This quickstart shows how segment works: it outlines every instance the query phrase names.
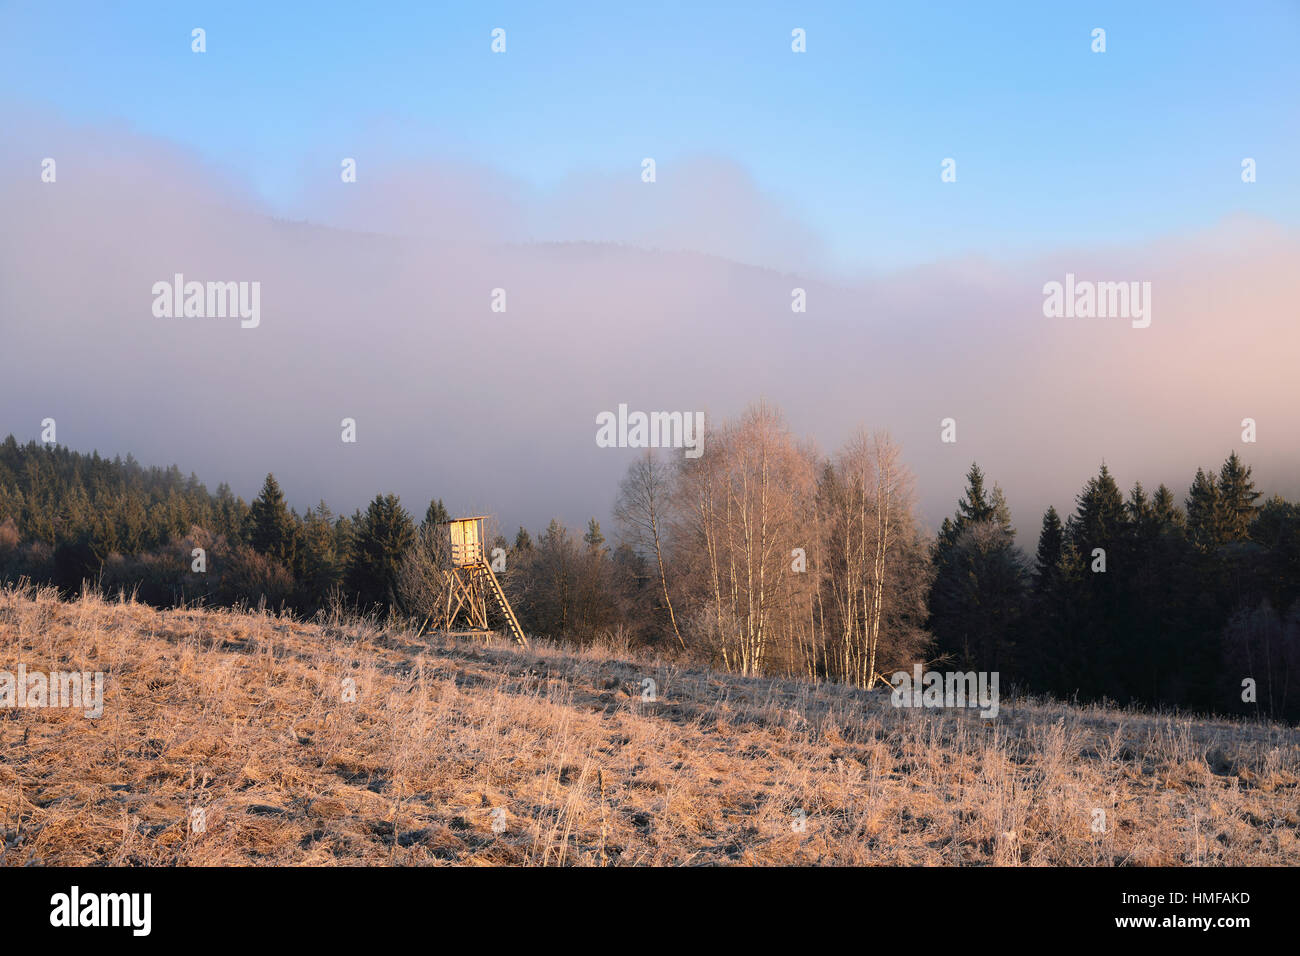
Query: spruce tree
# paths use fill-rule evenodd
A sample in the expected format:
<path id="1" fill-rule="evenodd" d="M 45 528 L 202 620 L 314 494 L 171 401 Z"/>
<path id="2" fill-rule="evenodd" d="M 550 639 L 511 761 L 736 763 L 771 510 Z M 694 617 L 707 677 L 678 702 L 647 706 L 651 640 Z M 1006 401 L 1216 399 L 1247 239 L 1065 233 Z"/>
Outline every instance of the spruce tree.
<path id="1" fill-rule="evenodd" d="M 1078 557 L 1072 545 L 1069 522 L 1063 523 L 1054 506 L 1049 506 L 1043 516 L 1033 569 L 1032 594 L 1028 609 L 1032 617 L 1025 628 L 1017 657 L 1024 675 L 1039 688 L 1057 692 L 1070 689 L 1064 675 L 1071 673 L 1073 649 L 1068 630 L 1067 610 L 1070 606 L 1076 579 L 1073 574 Z"/>
<path id="2" fill-rule="evenodd" d="M 288 567 L 292 564 L 295 553 L 295 520 L 290 514 L 280 487 L 273 474 L 268 473 L 261 491 L 250 507 L 249 518 L 251 524 L 250 543 L 255 551 L 273 558 Z"/>
<path id="3" fill-rule="evenodd" d="M 1011 524 L 1010 511 L 1003 492 L 999 485 L 995 484 L 993 490 L 991 498 L 992 513 L 991 520 L 995 521 L 1006 534 L 1014 537 L 1015 531 Z"/>
<path id="4" fill-rule="evenodd" d="M 975 462 L 967 473 L 968 488 L 965 495 L 958 503 L 956 530 L 959 531 L 972 524 L 992 519 L 998 516 L 998 502 L 988 500 L 985 490 L 983 473 Z"/>
<path id="5" fill-rule="evenodd" d="M 1147 495 L 1141 481 L 1137 481 L 1131 491 L 1126 506 L 1129 518 L 1132 523 L 1139 525 L 1145 525 L 1154 522 L 1154 508 L 1151 500 Z"/>
<path id="6" fill-rule="evenodd" d="M 1183 512 L 1176 503 L 1173 492 L 1166 485 L 1162 483 L 1154 494 L 1152 502 L 1152 508 L 1158 525 L 1162 531 L 1182 527 L 1185 519 Z"/>
<path id="7" fill-rule="evenodd" d="M 354 550 L 356 521 L 354 517 L 340 516 L 335 520 L 333 532 L 334 551 L 339 567 L 345 572 L 351 563 Z"/>
<path id="8" fill-rule="evenodd" d="M 1223 541 L 1221 496 L 1214 474 L 1198 468 L 1186 502 L 1186 521 L 1189 538 L 1202 550 L 1211 550 Z"/>
<path id="9" fill-rule="evenodd" d="M 1244 466 L 1234 450 L 1221 468 L 1218 485 L 1220 506 L 1221 536 L 1223 542 L 1243 540 L 1249 536 L 1250 526 L 1258 509 L 1254 502 L 1262 495 L 1254 487 L 1250 466 Z"/>
<path id="10" fill-rule="evenodd" d="M 1035 561 L 1036 579 L 1035 590 L 1039 593 L 1045 593 L 1059 577 L 1064 539 L 1064 527 L 1054 506 L 1049 506 L 1043 517 Z"/>
<path id="11" fill-rule="evenodd" d="M 1081 554 L 1088 555 L 1097 547 L 1109 549 L 1120 540 L 1129 523 L 1122 495 L 1116 482 L 1103 461 L 1097 476 L 1089 480 L 1076 500 L 1077 506 L 1074 525 L 1075 545 Z"/>
<path id="12" fill-rule="evenodd" d="M 295 572 L 298 580 L 297 604 L 304 609 L 318 608 L 325 603 L 332 588 L 340 581 L 342 571 L 336 550 L 333 513 L 322 500 L 314 510 L 309 508 L 304 516 L 301 546 L 298 550 Z"/>
<path id="13" fill-rule="evenodd" d="M 379 605 L 394 607 L 397 602 L 396 594 L 397 576 L 402 561 L 415 538 L 415 526 L 395 494 L 376 496 L 357 523 L 351 563 L 347 575 L 347 584 L 364 607 Z"/>
<path id="14" fill-rule="evenodd" d="M 1139 480 L 1134 486 L 1125 505 L 1134 543 L 1139 548 L 1144 548 L 1162 533 L 1163 525 L 1161 517 L 1158 513 L 1155 500 L 1147 494 L 1142 484 Z"/>
<path id="15" fill-rule="evenodd" d="M 218 485 L 213 512 L 213 530 L 216 534 L 224 536 L 232 545 L 245 540 L 245 528 L 250 510 L 243 500 L 235 497 L 227 483 L 223 482 Z"/>
<path id="16" fill-rule="evenodd" d="M 991 495 L 985 490 L 985 478 L 977 463 L 972 464 L 966 475 L 968 484 L 964 496 L 958 501 L 957 510 L 952 518 L 945 518 L 938 533 L 936 545 L 941 552 L 954 544 L 959 535 L 970 527 L 990 521 L 996 522 L 1005 533 L 1014 536 L 1014 530 L 1011 526 L 1009 510 L 1000 487 L 995 485 Z"/>
<path id="17" fill-rule="evenodd" d="M 983 472 L 973 463 L 967 474 L 968 486 L 953 518 L 944 522 L 932 555 L 935 574 L 929 595 L 930 626 L 940 652 L 951 654 L 962 666 L 995 669 L 1006 662 L 1016 640 L 1016 633 L 1024 607 L 1026 571 L 1022 554 L 1014 545 L 1014 535 L 1005 498 L 996 485 L 991 496 L 986 492 Z"/>
<path id="18" fill-rule="evenodd" d="M 423 522 L 423 527 L 427 528 L 431 528 L 439 524 L 445 523 L 451 521 L 450 516 L 441 499 L 435 499 L 430 501 Z"/>

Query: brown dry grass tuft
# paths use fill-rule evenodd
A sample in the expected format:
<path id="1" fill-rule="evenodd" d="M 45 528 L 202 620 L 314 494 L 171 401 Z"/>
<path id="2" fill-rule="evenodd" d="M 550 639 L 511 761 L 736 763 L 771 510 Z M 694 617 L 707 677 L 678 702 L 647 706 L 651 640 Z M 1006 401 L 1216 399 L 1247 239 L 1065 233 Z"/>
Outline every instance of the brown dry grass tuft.
<path id="1" fill-rule="evenodd" d="M 67 710 L 0 709 L 0 862 L 11 865 L 490 864 L 578 865 L 703 864 L 1295 865 L 1300 859 L 1300 741 L 1294 728 L 1174 717 L 1032 700 L 1003 701 L 1001 716 L 891 708 L 887 693 L 738 677 L 614 657 L 598 649 L 488 647 L 453 639 L 424 639 L 364 622 L 300 623 L 271 616 L 207 610 L 163 611 L 88 595 L 68 604 L 48 590 L 10 588 L 0 593 L 0 670 L 103 670 L 108 676 L 102 718 Z M 657 700 L 641 700 L 646 677 L 657 683 Z M 1096 809 L 1106 811 L 1105 833 L 1091 831 Z M 355 682 L 356 702 L 344 700 L 344 679 Z M 191 826 L 195 808 L 206 817 L 203 833 Z"/>

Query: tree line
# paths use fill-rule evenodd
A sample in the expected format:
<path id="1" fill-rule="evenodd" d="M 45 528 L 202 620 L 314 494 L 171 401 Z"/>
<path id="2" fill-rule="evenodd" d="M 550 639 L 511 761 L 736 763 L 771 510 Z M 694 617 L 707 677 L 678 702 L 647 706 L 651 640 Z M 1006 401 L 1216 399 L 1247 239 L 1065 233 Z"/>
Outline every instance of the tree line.
<path id="1" fill-rule="evenodd" d="M 795 436 L 778 410 L 761 402 L 711 430 L 709 448 L 699 459 L 650 451 L 631 463 L 615 497 L 616 542 L 608 542 L 594 517 L 580 536 L 556 520 L 536 535 L 521 527 L 510 541 L 494 527 L 488 539 L 506 565 L 499 574 L 527 633 L 557 640 L 642 645 L 743 674 L 770 674 L 872 687 L 913 663 L 1001 672 L 1003 684 L 1063 696 L 1294 718 L 1300 710 L 1300 506 L 1256 491 L 1250 468 L 1233 452 L 1219 469 L 1199 469 L 1182 501 L 1163 484 L 1150 494 L 1139 482 L 1125 496 L 1104 463 L 1063 517 L 1053 506 L 1044 514 L 1032 557 L 1020 547 L 1004 495 L 973 463 L 954 514 L 928 535 L 917 520 L 912 476 L 887 433 L 861 430 L 830 456 Z M 439 498 L 416 520 L 393 494 L 382 494 L 350 516 L 335 515 L 323 501 L 301 514 L 289 507 L 273 474 L 247 505 L 223 484 L 212 495 L 194 475 L 14 440 L 0 444 L 0 576 L 50 582 L 72 592 L 86 579 L 161 606 L 182 602 L 265 605 L 310 614 L 334 605 L 421 620 L 445 597 L 438 526 L 450 516 Z"/>
<path id="2" fill-rule="evenodd" d="M 336 515 L 324 501 L 300 513 L 290 507 L 274 474 L 268 474 L 257 497 L 248 504 L 223 483 L 211 494 L 195 475 L 184 476 L 177 468 L 142 467 L 132 456 L 111 459 L 31 442 L 22 446 L 10 435 L 0 446 L 0 580 L 27 579 L 55 585 L 72 595 L 88 580 L 109 593 L 125 592 L 157 607 L 189 603 L 261 606 L 309 615 L 336 605 L 354 611 L 419 616 L 441 596 L 437 525 L 450 517 L 441 499 L 432 499 L 418 521 L 394 494 L 380 494 L 353 515 Z M 611 632 L 630 634 L 623 622 L 638 620 L 646 602 L 642 561 L 626 546 L 609 547 L 595 518 L 578 540 L 557 520 L 535 537 L 520 527 L 513 543 L 494 531 L 491 544 L 509 555 L 505 583 L 529 632 L 582 641 Z"/>
<path id="3" fill-rule="evenodd" d="M 1105 464 L 1081 489 L 1064 521 L 1054 506 L 1043 514 L 1033 558 L 1020 551 L 1002 494 L 973 464 L 955 514 L 944 522 L 933 548 L 935 576 L 929 606 L 934 651 L 964 666 L 1009 671 L 1024 686 L 1063 696 L 1181 706 L 1202 711 L 1263 713 L 1292 718 L 1300 714 L 1300 508 L 1276 494 L 1261 503 L 1250 471 L 1234 450 L 1218 470 L 1199 468 L 1182 502 L 1163 484 L 1150 494 L 1139 481 L 1125 495 Z"/>

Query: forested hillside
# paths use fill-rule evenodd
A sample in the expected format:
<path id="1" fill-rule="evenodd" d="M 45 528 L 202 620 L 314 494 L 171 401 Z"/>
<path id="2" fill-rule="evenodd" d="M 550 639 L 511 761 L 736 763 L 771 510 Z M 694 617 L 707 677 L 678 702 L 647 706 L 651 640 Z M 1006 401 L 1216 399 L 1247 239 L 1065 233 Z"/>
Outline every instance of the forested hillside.
<path id="1" fill-rule="evenodd" d="M 698 459 L 652 454 L 633 461 L 617 494 L 612 542 L 593 518 L 580 536 L 556 520 L 540 533 L 492 534 L 505 568 L 500 574 L 526 632 L 564 642 L 644 646 L 736 673 L 835 681 L 866 688 L 919 661 L 1001 673 L 1003 686 L 1058 695 L 1288 718 L 1300 711 L 1300 506 L 1256 490 L 1250 468 L 1233 452 L 1218 469 L 1198 469 L 1184 496 L 1162 485 L 1150 493 L 1136 480 L 1126 496 L 1105 463 L 1064 513 L 1048 508 L 1036 541 L 1021 542 L 1000 489 L 973 464 L 954 514 L 932 537 L 918 526 L 902 450 L 884 434 L 862 432 L 829 457 L 791 433 L 777 409 L 761 404 L 712 430 L 707 453 Z M 298 514 L 271 474 L 251 505 L 222 485 L 213 494 L 192 474 L 31 443 L 21 447 L 11 435 L 0 447 L 0 579 L 28 578 L 74 592 L 88 579 L 110 594 L 125 590 L 154 605 L 258 603 L 308 616 L 328 607 L 392 614 L 418 623 L 442 597 L 435 526 L 449 515 L 437 498 L 414 516 L 391 494 L 378 494 L 365 510 L 337 516 L 324 501 Z"/>

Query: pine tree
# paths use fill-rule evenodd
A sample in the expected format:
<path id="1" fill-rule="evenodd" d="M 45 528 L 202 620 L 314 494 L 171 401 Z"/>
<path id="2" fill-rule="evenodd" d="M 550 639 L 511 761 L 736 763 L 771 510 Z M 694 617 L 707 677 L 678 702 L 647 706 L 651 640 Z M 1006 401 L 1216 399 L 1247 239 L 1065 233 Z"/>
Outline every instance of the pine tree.
<path id="1" fill-rule="evenodd" d="M 1153 504 L 1147 495 L 1141 481 L 1137 481 L 1131 491 L 1126 507 L 1130 521 L 1138 525 L 1146 525 L 1154 522 L 1155 516 Z"/>
<path id="2" fill-rule="evenodd" d="M 0 523 L 7 518 L 13 519 L 15 528 L 19 527 L 22 520 L 24 508 L 23 496 L 21 490 L 15 485 L 11 487 L 0 482 Z"/>
<path id="3" fill-rule="evenodd" d="M 1074 543 L 1080 554 L 1090 555 L 1095 548 L 1107 549 L 1108 553 L 1121 540 L 1129 525 L 1128 516 L 1119 487 L 1103 461 L 1097 476 L 1089 480 L 1076 500 L 1077 507 L 1072 528 Z"/>
<path id="4" fill-rule="evenodd" d="M 126 554 L 136 554 L 145 549 L 147 530 L 147 514 L 145 505 L 140 495 L 134 492 L 127 492 L 117 511 L 116 517 L 119 545 Z"/>
<path id="5" fill-rule="evenodd" d="M 1011 526 L 1009 510 L 1000 487 L 995 485 L 991 496 L 986 492 L 984 475 L 976 462 L 972 464 L 966 475 L 968 484 L 964 495 L 958 502 L 957 510 L 952 518 L 945 518 L 938 533 L 936 545 L 940 552 L 952 546 L 960 534 L 973 526 L 989 521 L 995 522 L 1008 534 L 1014 536 L 1014 530 Z"/>
<path id="6" fill-rule="evenodd" d="M 347 576 L 347 587 L 355 592 L 362 606 L 384 605 L 393 608 L 397 602 L 397 578 L 401 563 L 415 539 L 415 526 L 395 494 L 376 496 L 357 523 L 352 559 Z"/>
<path id="7" fill-rule="evenodd" d="M 583 539 L 591 550 L 598 550 L 605 542 L 605 538 L 600 529 L 599 524 L 593 516 L 589 521 L 587 532 L 584 535 Z"/>
<path id="8" fill-rule="evenodd" d="M 339 567 L 345 571 L 351 564 L 355 546 L 356 519 L 345 516 L 340 516 L 335 520 L 333 532 L 334 551 Z"/>
<path id="9" fill-rule="evenodd" d="M 1063 546 L 1065 534 L 1063 525 L 1054 506 L 1049 506 L 1043 517 L 1035 561 L 1035 591 L 1041 594 L 1049 590 L 1060 574 Z"/>
<path id="10" fill-rule="evenodd" d="M 524 526 L 520 526 L 518 530 L 514 544 L 514 550 L 519 551 L 531 551 L 533 547 L 532 537 Z"/>
<path id="11" fill-rule="evenodd" d="M 999 485 L 995 484 L 993 490 L 991 498 L 992 514 L 991 518 L 1007 536 L 1014 537 L 1015 531 L 1011 524 L 1010 511 L 1003 492 Z"/>
<path id="12" fill-rule="evenodd" d="M 245 528 L 250 510 L 243 500 L 234 496 L 228 484 L 223 482 L 218 485 L 214 507 L 213 530 L 216 534 L 224 536 L 232 545 L 244 541 L 246 533 Z"/>
<path id="13" fill-rule="evenodd" d="M 1211 550 L 1223 541 L 1222 505 L 1219 490 L 1214 474 L 1198 468 L 1186 502 L 1186 521 L 1189 538 L 1203 550 Z"/>
<path id="14" fill-rule="evenodd" d="M 967 472 L 967 489 L 953 518 L 943 523 L 932 557 L 935 574 L 929 595 L 930 627 L 940 651 L 951 655 L 964 666 L 994 669 L 1007 661 L 1014 644 L 1024 604 L 1026 577 L 1023 555 L 1014 545 L 1014 535 L 1005 498 L 996 486 L 991 496 L 985 491 L 984 476 L 976 463 Z"/>
<path id="15" fill-rule="evenodd" d="M 1157 511 L 1154 499 L 1147 495 L 1142 483 L 1138 481 L 1134 486 L 1125 505 L 1126 512 L 1135 543 L 1141 548 L 1161 534 L 1163 527 L 1161 518 Z"/>
<path id="16" fill-rule="evenodd" d="M 1180 528 L 1184 525 L 1185 517 L 1182 510 L 1177 505 L 1172 491 L 1162 483 L 1153 497 L 1152 508 L 1158 525 L 1163 532 L 1175 528 Z"/>
<path id="17" fill-rule="evenodd" d="M 435 499 L 430 501 L 423 522 L 423 527 L 427 528 L 431 528 L 439 524 L 445 523 L 451 521 L 450 516 L 441 499 Z"/>
<path id="18" fill-rule="evenodd" d="M 1056 692 L 1084 690 L 1089 694 L 1104 693 L 1116 663 L 1115 650 L 1120 637 L 1114 625 L 1124 586 L 1133 575 L 1116 571 L 1131 569 L 1128 513 L 1123 496 L 1104 462 L 1097 475 L 1089 479 L 1076 497 L 1076 510 L 1065 522 L 1066 543 L 1062 550 L 1062 574 L 1049 608 L 1041 608 L 1041 616 L 1052 635 L 1047 647 L 1053 659 L 1039 663 L 1043 672 L 1051 675 L 1051 685 Z M 1096 571 L 1100 551 L 1105 553 L 1108 574 Z"/>
<path id="19" fill-rule="evenodd" d="M 250 509 L 249 517 L 251 524 L 250 543 L 255 551 L 273 558 L 288 567 L 293 563 L 295 549 L 295 523 L 286 506 L 283 494 L 273 474 L 268 473 L 260 494 L 254 501 Z"/>
<path id="20" fill-rule="evenodd" d="M 1266 549 L 1262 559 L 1262 575 L 1269 590 L 1269 598 L 1275 607 L 1290 607 L 1300 596 L 1300 503 L 1289 503 L 1276 493 L 1258 510 L 1250 531 L 1250 538 Z"/>
<path id="21" fill-rule="evenodd" d="M 968 486 L 966 494 L 958 503 L 956 530 L 960 531 L 969 525 L 1001 517 L 997 514 L 1000 502 L 1005 513 L 1005 501 L 1002 501 L 1000 491 L 995 490 L 995 497 L 992 502 L 987 499 L 984 486 L 984 475 L 976 463 L 973 463 L 967 474 Z"/>
<path id="22" fill-rule="evenodd" d="M 296 601 L 304 609 L 320 607 L 325 603 L 332 588 L 341 581 L 342 567 L 337 554 L 333 514 L 325 502 L 321 501 L 313 511 L 310 507 L 304 515 L 301 546 L 298 550 L 295 571 L 299 585 Z"/>
<path id="23" fill-rule="evenodd" d="M 1218 484 L 1221 526 L 1221 542 L 1245 540 L 1249 535 L 1250 526 L 1257 511 L 1256 501 L 1261 495 L 1254 487 L 1250 466 L 1244 466 L 1234 450 L 1221 468 Z"/>
<path id="24" fill-rule="evenodd" d="M 1079 584 L 1079 555 L 1073 543 L 1073 514 L 1063 523 L 1056 508 L 1049 506 L 1043 517 L 1035 559 L 1031 598 L 1026 611 L 1033 616 L 1026 622 L 1017 655 L 1017 661 L 1024 674 L 1036 687 L 1058 693 L 1070 692 L 1078 685 L 1070 683 L 1070 675 L 1077 672 L 1077 648 L 1070 613 L 1075 606 L 1074 597 Z"/>

